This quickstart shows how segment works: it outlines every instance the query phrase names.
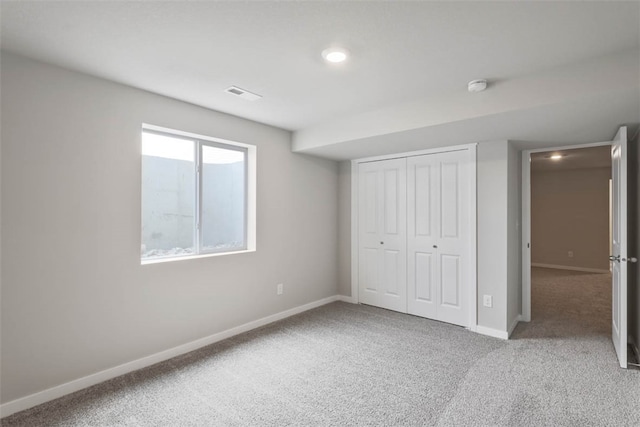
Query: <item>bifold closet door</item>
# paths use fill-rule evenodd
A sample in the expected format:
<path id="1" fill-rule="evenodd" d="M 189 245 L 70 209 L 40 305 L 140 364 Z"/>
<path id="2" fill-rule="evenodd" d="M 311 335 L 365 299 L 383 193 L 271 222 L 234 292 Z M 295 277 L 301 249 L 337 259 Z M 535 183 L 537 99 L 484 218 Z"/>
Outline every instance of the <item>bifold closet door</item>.
<path id="1" fill-rule="evenodd" d="M 406 158 L 363 163 L 359 164 L 358 181 L 358 227 L 359 245 L 358 249 L 359 299 L 362 303 L 402 312 L 407 312 L 406 215 Z"/>
<path id="2" fill-rule="evenodd" d="M 470 160 L 468 150 L 448 152 L 411 157 L 407 159 L 408 235 L 407 239 L 408 301 L 408 313 L 468 327 L 468 292 L 466 284 L 469 279 L 469 201 L 470 181 L 467 164 Z"/>

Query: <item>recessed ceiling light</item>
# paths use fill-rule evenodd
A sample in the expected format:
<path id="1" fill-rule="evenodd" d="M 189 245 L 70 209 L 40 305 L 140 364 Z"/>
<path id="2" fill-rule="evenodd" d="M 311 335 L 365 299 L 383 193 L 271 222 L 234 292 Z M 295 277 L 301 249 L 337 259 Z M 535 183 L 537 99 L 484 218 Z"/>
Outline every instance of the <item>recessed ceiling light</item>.
<path id="1" fill-rule="evenodd" d="M 471 92 L 479 92 L 485 90 L 487 87 L 487 80 L 483 79 L 477 79 L 479 80 L 474 80 L 469 82 L 468 85 L 468 91 Z"/>
<path id="2" fill-rule="evenodd" d="M 556 161 L 561 159 L 564 157 L 560 154 L 555 154 L 548 157 L 552 160 L 556 160 Z"/>
<path id="3" fill-rule="evenodd" d="M 348 57 L 348 51 L 345 49 L 337 47 L 332 47 L 326 49 L 322 51 L 322 57 L 327 61 L 333 63 L 340 63 L 345 61 Z"/>

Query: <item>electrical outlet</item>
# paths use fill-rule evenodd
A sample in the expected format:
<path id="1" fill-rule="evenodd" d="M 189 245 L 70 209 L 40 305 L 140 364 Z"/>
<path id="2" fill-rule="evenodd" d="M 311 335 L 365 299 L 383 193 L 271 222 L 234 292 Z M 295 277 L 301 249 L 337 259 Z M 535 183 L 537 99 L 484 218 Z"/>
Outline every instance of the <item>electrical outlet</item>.
<path id="1" fill-rule="evenodd" d="M 490 295 L 483 295 L 483 305 L 486 307 L 491 308 L 492 306 L 492 296 Z"/>
<path id="2" fill-rule="evenodd" d="M 283 283 L 279 283 L 278 285 L 277 283 L 277 287 L 276 291 L 277 295 L 282 295 L 283 293 Z"/>
<path id="3" fill-rule="evenodd" d="M 569 258 L 573 258 L 574 254 L 574 252 L 572 251 L 568 251 L 568 256 Z"/>

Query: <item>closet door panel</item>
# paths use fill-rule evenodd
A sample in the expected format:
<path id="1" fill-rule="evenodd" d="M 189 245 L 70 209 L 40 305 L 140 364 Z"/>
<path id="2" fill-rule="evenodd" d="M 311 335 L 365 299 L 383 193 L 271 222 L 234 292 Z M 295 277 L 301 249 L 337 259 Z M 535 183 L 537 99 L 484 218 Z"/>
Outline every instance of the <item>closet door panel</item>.
<path id="1" fill-rule="evenodd" d="M 379 230 L 380 224 L 379 199 L 380 195 L 378 170 L 369 164 L 364 164 L 359 167 L 358 209 L 359 257 L 358 263 L 359 285 L 359 301 L 366 304 L 377 305 L 380 286 L 379 273 Z"/>
<path id="2" fill-rule="evenodd" d="M 383 177 L 384 195 L 382 210 L 384 210 L 384 233 L 382 234 L 397 236 L 400 229 L 404 228 L 399 223 L 399 194 L 400 188 L 399 177 L 400 171 L 395 168 L 384 169 Z"/>
<path id="3" fill-rule="evenodd" d="M 440 195 L 439 216 L 441 220 L 438 227 L 438 246 L 440 273 L 439 279 L 437 316 L 438 320 L 463 326 L 468 326 L 468 272 L 469 216 L 470 212 L 468 204 L 470 182 L 466 163 L 470 160 L 468 150 L 438 153 L 439 186 L 438 191 Z"/>
<path id="4" fill-rule="evenodd" d="M 434 303 L 434 297 L 433 288 L 434 290 L 433 275 L 434 263 L 435 257 L 433 253 L 415 252 L 414 255 L 414 279 L 413 281 L 415 289 L 414 290 L 415 294 L 414 298 L 416 301 L 423 302 L 433 305 Z"/>
<path id="5" fill-rule="evenodd" d="M 365 292 L 370 292 L 377 293 L 378 289 L 378 253 L 377 248 L 363 248 L 360 252 L 360 258 L 362 259 L 361 266 L 359 273 L 363 283 Z"/>
<path id="6" fill-rule="evenodd" d="M 459 191 L 460 187 L 459 178 L 460 173 L 458 162 L 451 160 L 441 161 L 439 166 L 440 176 L 440 186 L 439 190 L 440 198 L 440 237 L 445 238 L 459 238 L 460 214 L 460 208 Z"/>
<path id="7" fill-rule="evenodd" d="M 440 278 L 441 290 L 441 303 L 443 306 L 447 306 L 455 308 L 460 308 L 461 283 L 460 278 L 460 257 L 453 255 L 443 254 L 440 256 L 441 274 Z"/>
<path id="8" fill-rule="evenodd" d="M 413 235 L 417 237 L 428 237 L 432 236 L 432 199 L 431 176 L 433 172 L 433 164 L 430 162 L 421 163 L 419 158 L 416 162 L 410 159 L 409 163 L 412 173 L 409 178 L 411 182 L 411 187 L 408 191 L 409 197 L 412 197 L 413 209 L 410 209 L 412 220 L 411 219 Z"/>
<path id="9" fill-rule="evenodd" d="M 365 171 L 362 175 L 362 183 L 363 190 L 360 194 L 364 199 L 362 205 L 363 209 L 360 210 L 361 215 L 360 216 L 361 221 L 359 224 L 362 228 L 362 232 L 365 234 L 375 236 L 378 234 L 378 212 L 377 208 L 378 182 L 378 175 L 376 171 Z"/>
<path id="10" fill-rule="evenodd" d="M 437 183 L 439 179 L 438 175 L 436 158 L 432 155 L 409 157 L 407 163 L 407 202 L 408 232 L 407 240 L 408 262 L 408 313 L 435 319 L 437 315 L 437 289 L 438 265 L 436 244 L 437 236 L 437 227 L 439 221 Z"/>
<path id="11" fill-rule="evenodd" d="M 385 285 L 385 294 L 388 296 L 396 297 L 404 293 L 400 286 L 399 279 L 401 275 L 400 269 L 404 267 L 400 265 L 401 257 L 399 251 L 385 249 L 383 252 L 384 275 L 385 275 L 384 281 Z"/>
<path id="12" fill-rule="evenodd" d="M 380 231 L 380 240 L 379 244 L 381 257 L 379 263 L 381 268 L 380 275 L 383 279 L 381 292 L 378 306 L 385 308 L 402 312 L 407 312 L 407 293 L 406 226 L 407 222 L 406 201 L 406 158 L 378 162 L 381 168 L 379 175 L 380 187 L 383 192 L 379 207 L 383 217 L 383 225 Z"/>
<path id="13" fill-rule="evenodd" d="M 359 164 L 359 198 L 358 203 L 359 215 L 359 280 L 360 302 L 406 313 L 406 159 L 394 159 Z"/>

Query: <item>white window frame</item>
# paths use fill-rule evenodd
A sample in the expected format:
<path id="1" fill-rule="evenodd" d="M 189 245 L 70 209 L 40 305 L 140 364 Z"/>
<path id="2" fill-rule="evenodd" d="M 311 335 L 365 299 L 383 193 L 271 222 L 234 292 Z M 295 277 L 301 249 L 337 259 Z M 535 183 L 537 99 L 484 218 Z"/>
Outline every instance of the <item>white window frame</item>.
<path id="1" fill-rule="evenodd" d="M 164 257 L 146 258 L 141 258 L 142 265 L 226 255 L 252 252 L 256 252 L 256 171 L 257 147 L 254 145 L 237 142 L 148 124 L 143 124 L 140 135 L 146 132 L 177 138 L 182 138 L 194 142 L 195 158 L 196 187 L 195 208 L 194 245 L 195 255 L 173 255 Z M 245 154 L 245 188 L 244 233 L 245 241 L 242 248 L 230 250 L 226 249 L 216 250 L 202 250 L 201 246 L 202 240 L 202 164 L 202 151 L 205 146 L 220 148 L 242 152 Z"/>

